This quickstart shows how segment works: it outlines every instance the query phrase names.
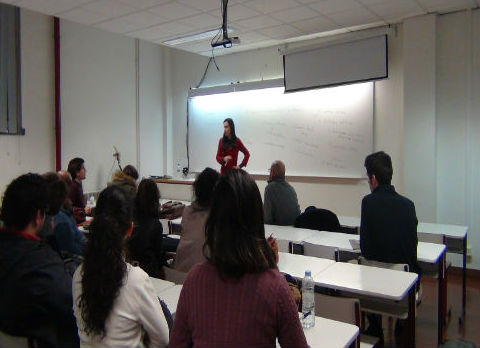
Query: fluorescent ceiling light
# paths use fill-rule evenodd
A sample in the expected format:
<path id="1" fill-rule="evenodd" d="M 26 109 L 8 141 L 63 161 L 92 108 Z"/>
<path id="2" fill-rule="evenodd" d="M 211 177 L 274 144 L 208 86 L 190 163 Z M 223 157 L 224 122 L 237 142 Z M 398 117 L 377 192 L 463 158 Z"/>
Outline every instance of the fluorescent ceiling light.
<path id="1" fill-rule="evenodd" d="M 163 42 L 163 44 L 170 45 L 177 45 L 190 42 L 197 41 L 209 38 L 213 38 L 216 34 L 218 34 L 220 38 L 222 34 L 222 29 L 220 28 L 216 28 L 218 29 L 214 29 L 207 31 L 195 34 L 188 35 L 168 40 Z M 231 28 L 228 28 L 228 34 L 232 34 L 235 30 Z"/>

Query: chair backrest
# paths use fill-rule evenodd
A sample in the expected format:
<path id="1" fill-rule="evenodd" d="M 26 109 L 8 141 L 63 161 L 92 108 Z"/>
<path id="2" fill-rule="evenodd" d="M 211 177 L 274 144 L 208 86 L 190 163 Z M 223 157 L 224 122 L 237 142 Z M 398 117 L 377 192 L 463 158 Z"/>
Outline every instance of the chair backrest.
<path id="1" fill-rule="evenodd" d="M 278 251 L 280 252 L 291 253 L 290 242 L 291 241 L 280 239 L 276 239 L 276 240 L 278 247 Z"/>
<path id="2" fill-rule="evenodd" d="M 336 261 L 338 261 L 338 248 L 329 246 L 320 245 L 304 242 L 303 245 L 304 255 L 307 256 L 312 256 L 321 258 L 330 259 Z"/>
<path id="3" fill-rule="evenodd" d="M 22 348 L 27 348 L 36 346 L 35 342 L 33 340 L 26 337 L 20 336 L 13 336 L 6 333 L 2 331 L 0 331 L 0 347 Z"/>
<path id="4" fill-rule="evenodd" d="M 432 234 L 428 233 L 418 232 L 417 235 L 419 241 L 424 242 L 438 244 L 446 244 L 446 240 L 445 235 L 441 234 Z"/>
<path id="5" fill-rule="evenodd" d="M 351 298 L 331 296 L 318 293 L 315 293 L 315 315 L 326 318 L 358 326 L 360 329 L 361 324 L 360 301 L 355 298 Z M 355 346 L 357 347 L 361 347 L 360 338 L 358 335 Z"/>
<path id="6" fill-rule="evenodd" d="M 375 267 L 388 269 L 409 272 L 409 268 L 408 264 L 380 262 L 380 261 L 369 260 L 362 256 L 360 256 L 357 260 L 359 264 L 374 267 Z"/>
<path id="7" fill-rule="evenodd" d="M 165 276 L 165 280 L 170 281 L 174 283 L 179 285 L 183 284 L 188 274 L 189 273 L 179 271 L 173 268 L 169 267 L 163 267 Z"/>
<path id="8" fill-rule="evenodd" d="M 311 229 L 323 231 L 328 231 L 335 232 L 340 231 L 340 224 L 338 218 L 335 213 L 329 210 L 309 207 L 301 214 L 296 219 L 294 225 L 295 227 Z"/>

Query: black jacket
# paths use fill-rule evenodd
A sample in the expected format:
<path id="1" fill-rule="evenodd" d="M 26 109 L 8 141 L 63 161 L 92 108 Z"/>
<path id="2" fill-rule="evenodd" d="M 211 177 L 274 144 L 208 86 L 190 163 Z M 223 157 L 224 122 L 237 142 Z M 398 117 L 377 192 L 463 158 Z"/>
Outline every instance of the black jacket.
<path id="1" fill-rule="evenodd" d="M 62 346 L 75 347 L 79 346 L 78 335 L 72 308 L 72 279 L 65 271 L 63 262 L 55 251 L 42 242 L 25 239 L 1 229 L 0 234 L 0 330 L 8 334 L 29 337 L 35 339 L 39 345 L 53 347 Z"/>
<path id="2" fill-rule="evenodd" d="M 379 185 L 372 193 L 364 197 L 362 201 L 360 235 L 360 243 L 362 255 L 368 259 L 384 262 L 395 263 L 408 263 L 411 272 L 419 273 L 419 269 L 417 263 L 417 227 L 418 221 L 416 215 L 414 203 L 410 200 L 397 193 L 392 185 Z"/>

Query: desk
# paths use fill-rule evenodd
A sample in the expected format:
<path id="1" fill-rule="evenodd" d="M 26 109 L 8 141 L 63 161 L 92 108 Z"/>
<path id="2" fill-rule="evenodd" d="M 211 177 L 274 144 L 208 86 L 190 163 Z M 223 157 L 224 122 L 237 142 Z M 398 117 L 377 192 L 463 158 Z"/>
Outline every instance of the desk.
<path id="1" fill-rule="evenodd" d="M 462 270 L 462 318 L 465 318 L 466 304 L 466 267 L 467 245 L 467 237 L 469 228 L 468 226 L 444 224 L 430 223 L 419 222 L 417 228 L 417 232 L 445 235 L 446 239 L 447 252 L 462 254 L 463 259 Z M 342 216 L 338 216 L 341 225 L 356 227 L 360 226 L 360 218 L 356 217 Z"/>
<path id="2" fill-rule="evenodd" d="M 159 293 L 157 293 L 157 296 L 166 303 L 173 317 L 175 315 L 180 295 L 182 289 L 182 285 L 175 285 L 173 286 L 165 289 Z"/>
<path id="3" fill-rule="evenodd" d="M 174 286 L 175 286 L 175 283 L 168 281 L 152 277 L 150 277 L 150 279 L 153 285 L 155 292 L 157 295 L 158 296 L 165 290 Z"/>
<path id="4" fill-rule="evenodd" d="M 304 241 L 307 238 L 313 235 L 318 231 L 315 230 L 299 228 L 296 228 L 292 226 L 283 226 L 271 225 L 265 224 L 265 237 L 268 238 L 272 234 L 274 238 L 284 240 L 290 241 L 296 243 Z"/>
<path id="5" fill-rule="evenodd" d="M 370 297 L 394 301 L 398 301 L 408 298 L 408 338 L 407 347 L 415 347 L 415 285 L 419 276 L 414 273 L 405 272 L 366 266 L 340 262 L 336 262 L 325 269 L 314 277 L 315 284 L 321 287 L 344 291 L 358 295 L 362 295 Z"/>
<path id="6" fill-rule="evenodd" d="M 345 348 L 349 347 L 355 340 L 359 334 L 359 328 L 354 325 L 316 316 L 315 319 L 315 327 L 303 330 L 308 344 L 310 347 L 341 348 L 339 347 Z M 280 347 L 278 340 L 276 346 Z"/>
<path id="7" fill-rule="evenodd" d="M 446 313 L 446 306 L 447 292 L 445 272 L 446 263 L 445 258 L 446 246 L 442 244 L 438 244 L 419 242 L 417 248 L 417 259 L 420 265 L 424 264 L 435 265 L 438 270 L 438 327 L 437 334 L 438 344 L 442 343 L 444 339 L 444 320 Z M 321 245 L 336 247 L 343 250 L 346 250 L 360 253 L 359 249 L 353 249 L 350 243 L 351 239 L 359 241 L 360 237 L 359 235 L 354 235 L 334 232 L 320 231 L 316 231 L 316 233 L 305 240 L 305 242 Z"/>
<path id="8" fill-rule="evenodd" d="M 335 261 L 331 260 L 294 254 L 279 252 L 279 257 L 278 268 L 280 272 L 287 273 L 294 277 L 301 280 L 304 277 L 306 268 L 310 270 L 314 279 L 317 275 L 328 267 L 335 263 Z"/>

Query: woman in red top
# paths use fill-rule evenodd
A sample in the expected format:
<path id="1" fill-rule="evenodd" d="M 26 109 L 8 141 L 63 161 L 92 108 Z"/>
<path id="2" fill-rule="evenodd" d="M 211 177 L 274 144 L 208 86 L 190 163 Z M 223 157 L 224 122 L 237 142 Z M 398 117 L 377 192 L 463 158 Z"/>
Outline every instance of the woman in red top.
<path id="1" fill-rule="evenodd" d="M 219 164 L 221 164 L 221 174 L 223 174 L 229 170 L 242 168 L 246 166 L 250 156 L 249 151 L 245 147 L 239 138 L 236 137 L 235 130 L 235 126 L 233 120 L 230 118 L 228 118 L 223 121 L 224 127 L 224 135 L 219 141 L 216 159 Z M 243 160 L 239 166 L 237 166 L 238 152 L 241 151 L 244 155 Z"/>

